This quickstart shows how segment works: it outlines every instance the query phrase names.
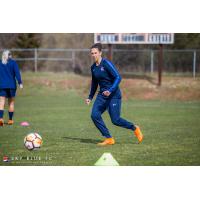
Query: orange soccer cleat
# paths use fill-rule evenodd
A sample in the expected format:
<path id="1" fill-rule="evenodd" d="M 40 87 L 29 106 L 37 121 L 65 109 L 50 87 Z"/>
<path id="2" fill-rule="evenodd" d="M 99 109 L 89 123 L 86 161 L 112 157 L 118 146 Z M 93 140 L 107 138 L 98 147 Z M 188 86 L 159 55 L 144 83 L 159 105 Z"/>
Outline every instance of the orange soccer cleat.
<path id="1" fill-rule="evenodd" d="M 136 128 L 134 132 L 134 133 L 138 140 L 140 144 L 141 143 L 144 137 L 139 127 L 140 126 L 136 126 Z"/>
<path id="2" fill-rule="evenodd" d="M 9 125 L 13 125 L 14 123 L 14 121 L 13 120 L 9 120 L 7 124 Z"/>
<path id="3" fill-rule="evenodd" d="M 113 145 L 115 144 L 115 142 L 114 138 L 106 138 L 103 142 L 96 144 L 100 146 Z"/>
<path id="4" fill-rule="evenodd" d="M 0 126 L 4 126 L 4 123 L 3 119 L 0 119 Z"/>

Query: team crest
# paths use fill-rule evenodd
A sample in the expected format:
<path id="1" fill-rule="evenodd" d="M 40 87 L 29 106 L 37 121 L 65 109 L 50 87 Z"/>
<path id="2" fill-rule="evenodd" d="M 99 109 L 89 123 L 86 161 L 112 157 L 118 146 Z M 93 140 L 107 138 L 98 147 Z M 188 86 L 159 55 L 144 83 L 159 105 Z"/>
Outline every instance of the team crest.
<path id="1" fill-rule="evenodd" d="M 101 71 L 104 71 L 104 67 L 101 67 Z"/>

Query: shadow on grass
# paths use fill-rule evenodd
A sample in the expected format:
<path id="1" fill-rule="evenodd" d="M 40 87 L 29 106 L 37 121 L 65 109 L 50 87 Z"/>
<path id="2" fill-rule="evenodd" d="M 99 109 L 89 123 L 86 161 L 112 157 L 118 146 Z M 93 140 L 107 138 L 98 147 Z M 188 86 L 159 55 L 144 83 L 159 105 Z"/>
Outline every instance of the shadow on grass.
<path id="1" fill-rule="evenodd" d="M 102 142 L 102 140 L 94 139 L 85 139 L 81 138 L 67 137 L 63 137 L 63 139 L 70 140 L 78 141 L 82 143 L 87 143 L 96 144 L 100 142 Z M 122 142 L 118 141 L 115 145 L 127 145 L 125 144 L 138 145 L 139 143 L 137 141 L 135 142 L 130 141 L 132 142 Z"/>
<path id="2" fill-rule="evenodd" d="M 91 139 L 76 138 L 73 137 L 62 137 L 67 140 L 71 140 L 80 141 L 82 143 L 91 143 L 96 144 L 100 142 L 101 142 L 101 140 Z"/>

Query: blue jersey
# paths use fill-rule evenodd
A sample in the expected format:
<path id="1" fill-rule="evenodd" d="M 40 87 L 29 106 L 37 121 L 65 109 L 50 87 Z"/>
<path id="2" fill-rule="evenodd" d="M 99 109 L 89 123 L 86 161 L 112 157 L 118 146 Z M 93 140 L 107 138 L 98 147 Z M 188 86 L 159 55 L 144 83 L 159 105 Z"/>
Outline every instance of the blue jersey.
<path id="1" fill-rule="evenodd" d="M 97 66 L 95 62 L 91 67 L 92 80 L 91 84 L 91 88 L 90 93 L 88 98 L 92 100 L 99 84 L 100 89 L 99 91 L 99 95 L 103 95 L 102 93 L 107 90 L 111 92 L 111 94 L 109 97 L 117 98 L 121 98 L 121 92 L 119 88 L 119 84 L 121 80 L 121 77 L 113 63 L 108 60 L 104 58 L 102 58 L 101 63 Z"/>
<path id="2" fill-rule="evenodd" d="M 18 84 L 21 84 L 22 82 L 20 72 L 17 63 L 13 59 L 9 59 L 7 63 L 8 64 L 3 64 L 1 60 L 0 61 L 0 88 L 3 89 L 9 88 L 12 89 L 16 89 L 16 78 L 18 82 Z"/>

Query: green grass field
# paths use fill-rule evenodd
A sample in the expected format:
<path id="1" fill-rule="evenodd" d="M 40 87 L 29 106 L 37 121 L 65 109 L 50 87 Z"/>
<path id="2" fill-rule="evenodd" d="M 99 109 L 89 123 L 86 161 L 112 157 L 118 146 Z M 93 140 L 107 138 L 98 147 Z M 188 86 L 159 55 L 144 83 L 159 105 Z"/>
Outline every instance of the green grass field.
<path id="1" fill-rule="evenodd" d="M 107 125 L 111 131 L 116 140 L 116 145 L 105 147 L 99 147 L 95 144 L 103 139 L 95 127 L 90 119 L 90 114 L 91 106 L 84 105 L 84 97 L 78 90 L 71 88 L 63 89 L 56 86 L 48 87 L 36 84 L 31 81 L 34 75 L 28 74 L 23 74 L 24 78 L 25 87 L 23 91 L 18 91 L 16 102 L 15 125 L 0 127 L 0 165 L 47 165 L 86 166 L 93 166 L 102 154 L 106 152 L 110 152 L 121 166 L 139 166 L 143 165 L 148 166 L 200 165 L 200 101 L 146 100 L 129 99 L 123 102 L 122 107 L 122 117 L 131 120 L 140 125 L 145 137 L 142 144 L 137 144 L 137 140 L 129 130 L 117 127 L 112 124 L 106 112 L 103 116 Z M 39 151 L 29 151 L 24 148 L 23 144 L 23 140 L 26 134 L 32 132 L 38 132 L 43 138 L 43 145 Z M 19 123 L 23 121 L 29 121 L 30 127 L 21 127 Z M 12 161 L 7 163 L 3 162 L 3 158 L 6 154 Z M 5 112 L 5 118 L 7 118 L 7 112 Z M 44 75 L 44 78 L 49 76 Z"/>

